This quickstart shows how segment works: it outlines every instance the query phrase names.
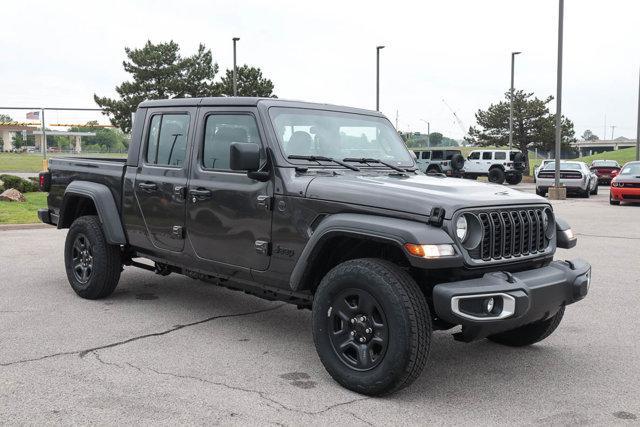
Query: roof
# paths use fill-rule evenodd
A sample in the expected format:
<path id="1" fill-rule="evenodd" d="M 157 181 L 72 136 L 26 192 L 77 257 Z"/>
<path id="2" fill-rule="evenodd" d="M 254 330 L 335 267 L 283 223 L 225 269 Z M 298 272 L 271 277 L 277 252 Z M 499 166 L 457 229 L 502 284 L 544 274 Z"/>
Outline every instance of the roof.
<path id="1" fill-rule="evenodd" d="M 55 135 L 64 136 L 94 136 L 97 134 L 94 132 L 77 132 L 67 131 L 51 130 L 47 130 L 46 133 L 49 136 Z M 35 135 L 41 135 L 43 131 L 39 130 L 36 130 L 32 132 Z"/>
<path id="2" fill-rule="evenodd" d="M 179 98 L 152 100 L 143 101 L 139 104 L 139 108 L 165 107 L 180 106 L 186 107 L 189 106 L 195 107 L 200 106 L 253 106 L 264 105 L 268 108 L 273 106 L 330 110 L 379 116 L 383 116 L 380 112 L 371 110 L 321 103 L 316 103 L 275 98 L 247 97 L 205 97 L 203 98 Z"/>

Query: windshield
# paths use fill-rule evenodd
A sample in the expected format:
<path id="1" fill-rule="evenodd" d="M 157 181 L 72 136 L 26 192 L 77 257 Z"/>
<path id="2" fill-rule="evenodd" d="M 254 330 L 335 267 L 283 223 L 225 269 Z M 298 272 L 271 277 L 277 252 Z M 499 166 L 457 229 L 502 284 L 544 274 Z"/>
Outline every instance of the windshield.
<path id="1" fill-rule="evenodd" d="M 593 161 L 592 164 L 593 167 L 619 167 L 619 164 L 615 161 L 601 160 L 599 161 Z"/>
<path id="2" fill-rule="evenodd" d="M 560 169 L 563 170 L 573 170 L 580 171 L 582 166 L 578 163 L 560 162 Z M 554 170 L 555 168 L 555 161 L 551 161 L 553 162 L 547 164 L 544 166 L 544 170 Z"/>
<path id="3" fill-rule="evenodd" d="M 413 159 L 402 140 L 388 121 L 384 118 L 359 114 L 319 110 L 278 107 L 272 107 L 269 111 L 279 142 L 286 156 L 319 156 L 332 158 L 340 160 L 347 158 L 361 158 L 378 159 L 395 165 L 414 166 Z"/>
<path id="4" fill-rule="evenodd" d="M 640 176 L 640 163 L 632 163 L 624 166 L 622 170 L 620 171 L 620 175 L 629 175 Z"/>

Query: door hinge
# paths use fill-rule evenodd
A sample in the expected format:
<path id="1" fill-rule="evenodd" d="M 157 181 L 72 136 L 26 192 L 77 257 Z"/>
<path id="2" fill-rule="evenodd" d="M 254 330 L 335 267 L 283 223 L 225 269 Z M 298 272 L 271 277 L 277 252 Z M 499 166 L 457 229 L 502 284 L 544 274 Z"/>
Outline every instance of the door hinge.
<path id="1" fill-rule="evenodd" d="M 255 247 L 256 253 L 263 255 L 270 255 L 271 250 L 271 246 L 270 242 L 267 241 L 257 240 L 254 245 Z"/>
<path id="2" fill-rule="evenodd" d="M 173 226 L 172 229 L 172 237 L 178 239 L 183 239 L 184 237 L 184 230 L 183 226 Z"/>
<path id="3" fill-rule="evenodd" d="M 257 196 L 257 203 L 258 207 L 262 207 L 267 210 L 271 210 L 272 208 L 272 197 L 265 195 L 261 195 Z"/>

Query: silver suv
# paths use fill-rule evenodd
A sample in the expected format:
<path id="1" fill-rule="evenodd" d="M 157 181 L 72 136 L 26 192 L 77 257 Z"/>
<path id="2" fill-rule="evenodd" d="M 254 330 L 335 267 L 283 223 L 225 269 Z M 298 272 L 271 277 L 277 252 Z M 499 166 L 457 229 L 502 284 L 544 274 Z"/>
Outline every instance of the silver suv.
<path id="1" fill-rule="evenodd" d="M 461 176 L 465 161 L 461 151 L 456 149 L 424 149 L 422 150 L 415 150 L 413 151 L 416 156 L 416 162 L 420 170 L 425 173 L 441 173 L 450 176 Z"/>
<path id="2" fill-rule="evenodd" d="M 464 178 L 475 179 L 480 176 L 487 176 L 489 181 L 493 183 L 503 184 L 505 181 L 511 185 L 516 185 L 522 181 L 522 174 L 525 168 L 525 158 L 521 151 L 515 150 L 481 150 L 472 151 L 464 164 Z"/>

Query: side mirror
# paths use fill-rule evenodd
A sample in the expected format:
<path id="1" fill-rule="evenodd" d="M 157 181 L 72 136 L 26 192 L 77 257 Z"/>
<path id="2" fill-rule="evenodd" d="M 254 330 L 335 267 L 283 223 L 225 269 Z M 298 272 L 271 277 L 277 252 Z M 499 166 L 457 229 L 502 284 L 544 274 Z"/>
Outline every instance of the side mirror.
<path id="1" fill-rule="evenodd" d="M 235 142 L 230 144 L 230 169 L 235 170 L 253 172 L 258 170 L 260 166 L 260 148 L 258 144 L 254 143 L 245 143 Z"/>

